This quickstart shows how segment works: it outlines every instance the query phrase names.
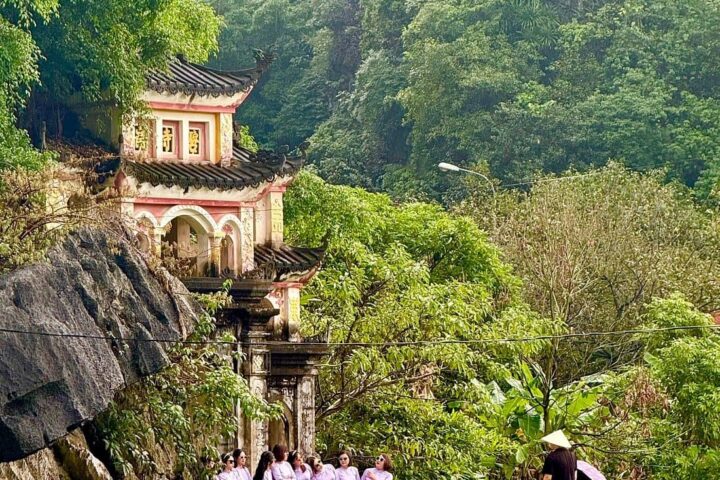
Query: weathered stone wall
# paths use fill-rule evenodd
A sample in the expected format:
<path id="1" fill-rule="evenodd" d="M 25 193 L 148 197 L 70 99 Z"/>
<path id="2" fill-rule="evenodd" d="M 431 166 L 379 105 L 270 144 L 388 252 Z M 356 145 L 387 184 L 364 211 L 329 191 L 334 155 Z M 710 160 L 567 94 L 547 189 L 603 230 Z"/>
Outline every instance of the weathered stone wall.
<path id="1" fill-rule="evenodd" d="M 159 277 L 152 273 L 127 239 L 92 229 L 84 229 L 73 234 L 49 253 L 47 262 L 33 265 L 0 277 L 0 329 L 110 337 L 118 340 L 31 335 L 0 331 L 0 463 L 22 459 L 50 445 L 86 420 L 94 417 L 108 406 L 116 391 L 146 375 L 156 372 L 168 363 L 164 349 L 170 344 L 147 341 L 125 341 L 120 339 L 183 339 L 192 327 L 199 312 L 183 285 L 171 277 Z M 48 450 L 26 459 L 31 477 L 16 476 L 7 478 L 65 478 L 60 474 L 43 473 L 42 468 L 53 469 Z M 0 470 L 0 478 L 6 478 L 4 470 Z"/>

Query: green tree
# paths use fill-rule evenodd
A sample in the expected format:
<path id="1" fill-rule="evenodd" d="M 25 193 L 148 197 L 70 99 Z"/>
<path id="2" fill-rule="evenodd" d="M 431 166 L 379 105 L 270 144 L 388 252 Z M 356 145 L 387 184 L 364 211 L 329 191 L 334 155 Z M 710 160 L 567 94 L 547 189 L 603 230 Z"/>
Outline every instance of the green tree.
<path id="1" fill-rule="evenodd" d="M 126 2 L 109 0 L 102 2 L 83 1 L 64 3 L 45 21 L 38 21 L 30 31 L 44 58 L 40 65 L 43 92 L 50 96 L 41 100 L 59 101 L 73 95 L 79 95 L 91 101 L 108 100 L 125 108 L 138 107 L 138 95 L 144 87 L 145 75 L 149 68 L 164 68 L 170 58 L 181 53 L 192 61 L 204 61 L 218 49 L 217 37 L 220 26 L 220 20 L 209 5 L 199 0 L 175 0 Z"/>
<path id="2" fill-rule="evenodd" d="M 437 206 L 417 203 L 394 206 L 387 196 L 345 187 L 330 186 L 307 172 L 297 179 L 286 196 L 285 213 L 288 240 L 299 245 L 328 244 L 323 268 L 304 292 L 304 333 L 325 335 L 334 343 L 326 367 L 321 370 L 317 410 L 322 449 L 330 452 L 339 447 L 354 449 L 366 467 L 367 460 L 384 448 L 400 462 L 399 478 L 462 478 L 493 470 L 516 452 L 511 440 L 503 437 L 504 432 L 487 425 L 483 420 L 489 394 L 487 383 L 511 375 L 519 355 L 534 356 L 547 347 L 544 341 L 516 344 L 497 342 L 479 345 L 463 342 L 545 332 L 551 327 L 516 301 L 518 283 L 481 232 L 469 219 L 450 215 Z"/>
<path id="3" fill-rule="evenodd" d="M 227 26 L 220 36 L 221 50 L 216 65 L 232 70 L 251 61 L 253 48 L 271 49 L 277 54 L 277 59 L 238 114 L 239 121 L 250 126 L 251 130 L 261 144 L 272 147 L 288 145 L 294 148 L 311 136 L 318 124 L 326 120 L 336 105 L 338 92 L 348 89 L 359 60 L 358 6 L 356 1 L 323 0 L 314 2 L 281 0 L 244 0 L 239 2 L 213 1 L 219 13 L 225 17 Z"/>
<path id="4" fill-rule="evenodd" d="M 17 112 L 24 104 L 27 99 L 30 89 L 38 80 L 37 62 L 40 53 L 27 32 L 8 21 L 0 13 L 0 44 L 4 47 L 0 51 L 0 169 L 15 167 L 37 168 L 45 163 L 49 159 L 47 155 L 42 155 L 34 150 L 26 133 L 16 127 Z"/>
<path id="5" fill-rule="evenodd" d="M 720 286 L 714 273 L 720 267 L 716 253 L 720 247 L 717 215 L 706 212 L 695 205 L 690 190 L 676 184 L 664 185 L 662 172 L 650 174 L 634 173 L 619 165 L 614 164 L 579 178 L 540 178 L 528 194 L 507 192 L 490 201 L 484 196 L 465 204 L 461 211 L 471 214 L 487 228 L 523 281 L 526 301 L 542 315 L 576 332 L 617 330 L 636 327 L 642 323 L 646 305 L 652 298 L 680 292 L 705 312 L 719 309 Z M 618 337 L 578 345 L 560 351 L 558 377 L 567 381 L 608 368 L 614 368 L 633 361 L 639 353 L 638 346 L 626 338 Z"/>

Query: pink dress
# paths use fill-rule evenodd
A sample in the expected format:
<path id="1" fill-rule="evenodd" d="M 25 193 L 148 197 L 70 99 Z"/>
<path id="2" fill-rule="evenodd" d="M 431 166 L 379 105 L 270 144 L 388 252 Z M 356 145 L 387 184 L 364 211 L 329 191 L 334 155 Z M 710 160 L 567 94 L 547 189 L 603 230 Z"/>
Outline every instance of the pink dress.
<path id="1" fill-rule="evenodd" d="M 295 472 L 292 467 L 287 461 L 276 462 L 277 461 L 272 464 L 271 468 L 272 476 L 273 480 L 296 480 Z"/>
<path id="2" fill-rule="evenodd" d="M 311 480 L 312 478 L 312 471 L 309 465 L 308 464 L 304 464 L 305 469 L 304 473 L 300 468 L 295 469 L 295 475 L 297 480 Z"/>
<path id="3" fill-rule="evenodd" d="M 364 472 L 360 480 L 368 480 L 368 474 L 372 472 L 375 474 L 376 480 L 392 480 L 393 476 L 391 473 L 381 470 L 374 468 L 367 468 Z"/>
<path id="4" fill-rule="evenodd" d="M 312 476 L 312 480 L 336 480 L 336 472 L 333 466 L 329 464 L 324 464 L 322 470 L 318 473 L 317 473 Z"/>
<path id="5" fill-rule="evenodd" d="M 252 480 L 252 478 L 249 471 L 246 467 L 237 467 L 234 469 L 234 473 L 235 471 L 237 477 L 241 480 Z"/>
<path id="6" fill-rule="evenodd" d="M 237 480 L 237 475 L 234 469 L 233 471 L 227 472 L 223 471 L 217 475 L 217 479 L 220 480 Z"/>
<path id="7" fill-rule="evenodd" d="M 350 466 L 346 468 L 339 467 L 341 468 L 336 469 L 336 480 L 360 480 L 360 476 L 357 468 L 353 466 Z"/>

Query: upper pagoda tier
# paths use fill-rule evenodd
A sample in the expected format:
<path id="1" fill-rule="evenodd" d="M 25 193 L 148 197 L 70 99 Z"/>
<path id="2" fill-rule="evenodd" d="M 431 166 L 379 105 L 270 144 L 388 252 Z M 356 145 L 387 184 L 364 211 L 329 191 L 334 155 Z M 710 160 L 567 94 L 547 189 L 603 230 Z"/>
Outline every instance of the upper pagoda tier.
<path id="1" fill-rule="evenodd" d="M 106 104 L 74 104 L 73 108 L 78 115 L 81 125 L 92 136 L 120 152 L 123 157 L 134 157 L 141 160 L 164 160 L 190 162 L 230 163 L 233 158 L 233 116 L 238 108 L 248 97 L 257 83 L 272 61 L 272 55 L 256 52 L 256 66 L 242 70 L 224 71 L 193 63 L 180 56 L 171 60 L 165 69 L 152 70 L 146 74 L 145 88 L 140 95 L 140 99 L 148 107 L 145 111 L 131 115 L 125 114 L 117 107 L 110 107 Z"/>

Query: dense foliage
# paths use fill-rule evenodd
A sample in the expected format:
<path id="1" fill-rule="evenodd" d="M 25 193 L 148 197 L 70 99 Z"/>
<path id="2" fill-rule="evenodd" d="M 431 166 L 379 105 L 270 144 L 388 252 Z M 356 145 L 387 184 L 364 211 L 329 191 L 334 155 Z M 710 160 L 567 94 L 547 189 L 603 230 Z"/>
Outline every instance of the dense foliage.
<path id="1" fill-rule="evenodd" d="M 324 333 L 331 341 L 349 344 L 335 347 L 322 374 L 316 409 L 326 451 L 340 447 L 351 448 L 367 459 L 386 449 L 396 456 L 403 478 L 445 478 L 490 470 L 496 462 L 511 456 L 509 439 L 485 424 L 473 399 L 487 400 L 487 383 L 505 376 L 515 357 L 537 353 L 543 346 L 542 342 L 519 345 L 472 345 L 461 341 L 544 331 L 548 326 L 515 301 L 518 284 L 498 258 L 498 253 L 469 219 L 453 218 L 436 206 L 424 204 L 393 205 L 388 197 L 345 187 L 334 187 L 309 174 L 302 175 L 290 191 L 286 206 L 286 226 L 294 242 L 314 245 L 323 239 L 329 244 L 324 268 L 306 292 L 304 328 L 308 334 Z M 366 348 L 351 345 L 359 341 L 375 344 Z M 422 342 L 405 346 L 390 344 L 398 342 Z"/>
<path id="2" fill-rule="evenodd" d="M 532 478 L 542 461 L 540 436 L 562 428 L 579 444 L 578 455 L 600 466 L 610 479 L 712 479 L 720 466 L 720 341 L 707 314 L 720 309 L 720 226 L 716 204 L 720 174 L 720 98 L 717 51 L 720 40 L 720 6 L 708 0 L 211 0 L 75 0 L 0 0 L 0 206 L 6 214 L 0 225 L 0 271 L 38 259 L 57 236 L 83 218 L 88 198 L 72 197 L 73 210 L 54 209 L 61 184 L 48 167 L 50 156 L 35 149 L 46 127 L 62 135 L 67 103 L 90 101 L 127 112 L 142 108 L 137 96 L 148 68 L 163 68 L 175 54 L 200 62 L 217 52 L 216 64 L 229 70 L 250 65 L 254 48 L 274 50 L 278 57 L 239 113 L 238 142 L 250 149 L 311 141 L 310 162 L 323 179 L 387 193 L 330 185 L 313 174 L 302 174 L 285 198 L 288 243 L 328 247 L 324 267 L 304 293 L 303 333 L 324 336 L 334 342 L 320 375 L 317 414 L 322 454 L 349 447 L 364 467 L 382 450 L 398 461 L 397 479 Z M 239 403 L 245 416 L 272 416 L 274 409 L 249 394 L 246 383 L 233 372 L 227 352 L 210 344 L 173 348 L 171 368 L 126 390 L 98 422 L 118 474 L 203 476 L 201 457 L 235 424 L 229 415 Z M 441 174 L 434 166 L 444 160 L 487 174 L 491 180 Z M 214 338 L 212 314 L 219 297 L 207 298 L 209 311 L 197 327 L 193 339 Z M 618 329 L 667 329 L 651 333 L 617 334 Z M 422 200 L 440 200 L 454 206 L 454 213 Z"/>
<path id="3" fill-rule="evenodd" d="M 386 0 L 293 2 L 288 0 L 227 2 L 215 0 L 231 21 L 221 40 L 220 63 L 226 66 L 238 62 L 251 48 L 277 44 L 280 57 L 262 88 L 238 115 L 264 145 L 297 144 L 311 136 L 311 158 L 326 180 L 388 191 L 401 198 L 422 196 L 454 198 L 453 179 L 437 175 L 433 168 L 440 161 L 485 168 L 507 184 L 523 180 L 539 172 L 561 172 L 571 167 L 582 170 L 617 159 L 636 169 L 667 167 L 668 176 L 698 187 L 698 194 L 705 199 L 717 189 L 719 103 L 716 49 L 720 36 L 720 7 L 709 0 L 604 0 L 579 2 L 564 0 Z"/>
<path id="4" fill-rule="evenodd" d="M 690 298 L 706 310 L 717 309 L 717 223 L 693 205 L 684 188 L 659 184 L 660 175 L 633 174 L 615 164 L 588 177 L 539 184 L 529 195 L 510 194 L 481 205 L 486 215 L 464 204 L 465 210 L 498 227 L 490 232 L 505 249 L 505 259 L 514 264 L 525 284 L 521 285 L 480 230 L 465 218 L 453 216 L 433 205 L 418 203 L 394 205 L 387 196 L 328 184 L 310 174 L 302 174 L 287 195 L 286 224 L 291 242 L 314 245 L 324 242 L 329 246 L 324 268 L 305 291 L 303 326 L 308 334 L 323 334 L 336 343 L 321 374 L 317 410 L 322 449 L 329 457 L 339 448 L 352 448 L 363 466 L 379 451 L 388 451 L 399 460 L 398 478 L 470 478 L 482 472 L 490 478 L 532 478 L 542 460 L 540 438 L 549 431 L 564 428 L 581 447 L 577 454 L 603 468 L 610 478 L 669 478 L 678 471 L 697 479 L 714 466 L 714 426 L 700 422 L 701 415 L 711 416 L 715 380 L 710 372 L 697 372 L 697 386 L 687 386 L 696 362 L 712 362 L 717 335 L 709 330 L 673 330 L 649 334 L 594 335 L 625 329 L 683 328 L 710 325 L 710 319 L 685 298 Z M 584 332 L 594 336 L 508 342 L 503 339 Z M 678 450 L 673 458 L 666 449 L 669 442 Z"/>
<path id="5" fill-rule="evenodd" d="M 539 313 L 576 331 L 598 331 L 634 328 L 641 324 L 646 305 L 654 298 L 680 292 L 695 305 L 707 312 L 720 310 L 720 283 L 715 273 L 720 269 L 720 218 L 697 207 L 688 188 L 675 184 L 663 184 L 661 171 L 651 174 L 633 173 L 614 163 L 585 177 L 562 180 L 539 181 L 528 194 L 508 190 L 490 198 L 482 194 L 466 201 L 458 209 L 471 215 L 489 231 L 523 280 L 525 300 Z M 568 366 L 557 373 L 562 377 L 572 378 L 624 365 L 640 353 L 639 345 L 624 338 L 608 338 L 598 342 L 572 346 L 561 362 Z M 575 373 L 568 372 L 570 364 L 578 367 Z"/>

